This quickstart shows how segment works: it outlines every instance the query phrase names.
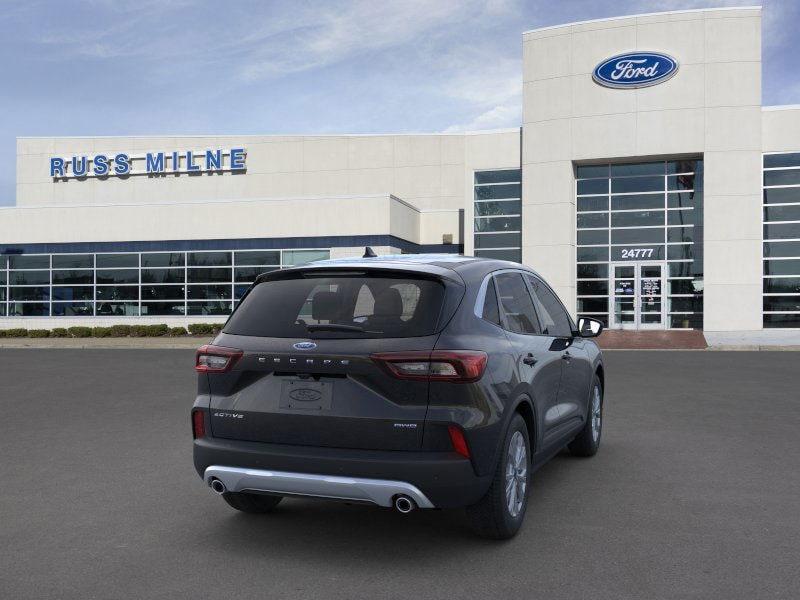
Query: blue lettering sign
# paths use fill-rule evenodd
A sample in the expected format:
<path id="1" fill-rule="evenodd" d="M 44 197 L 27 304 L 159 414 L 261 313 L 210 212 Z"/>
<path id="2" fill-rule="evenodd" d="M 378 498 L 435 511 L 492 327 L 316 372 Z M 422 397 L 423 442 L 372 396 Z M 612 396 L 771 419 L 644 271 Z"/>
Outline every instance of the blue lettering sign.
<path id="1" fill-rule="evenodd" d="M 114 170 L 117 175 L 124 175 L 130 173 L 130 167 L 129 156 L 124 153 L 120 153 L 115 156 L 114 161 L 115 165 Z"/>
<path id="2" fill-rule="evenodd" d="M 192 172 L 197 172 L 201 170 L 200 165 L 195 165 L 193 161 L 194 157 L 192 151 L 187 151 L 186 154 L 187 168 L 186 166 L 187 171 Z"/>
<path id="3" fill-rule="evenodd" d="M 649 52 L 630 52 L 609 58 L 601 63 L 594 69 L 593 76 L 594 81 L 600 85 L 611 88 L 639 88 L 651 86 L 665 81 L 675 75 L 678 69 L 678 62 L 673 58 L 663 53 Z"/>
<path id="4" fill-rule="evenodd" d="M 93 171 L 95 175 L 99 176 L 103 176 L 108 174 L 109 166 L 108 161 L 108 157 L 101 154 L 94 157 L 93 161 Z"/>
<path id="5" fill-rule="evenodd" d="M 63 158 L 54 157 L 50 159 L 50 177 L 64 177 L 64 166 L 65 162 Z"/>
<path id="6" fill-rule="evenodd" d="M 208 149 L 205 153 L 205 167 L 207 171 L 214 170 L 219 170 L 222 166 L 222 151 L 220 150 L 212 151 Z"/>
<path id="7" fill-rule="evenodd" d="M 146 171 L 149 173 L 159 173 L 164 172 L 165 168 L 165 156 L 163 152 L 156 153 L 158 154 L 148 153 L 146 155 Z"/>
<path id="8" fill-rule="evenodd" d="M 79 157 L 73 156 L 71 162 L 72 170 L 72 174 L 76 177 L 81 177 L 86 175 L 88 170 L 87 158 L 85 156 Z"/>
<path id="9" fill-rule="evenodd" d="M 230 151 L 230 170 L 242 170 L 246 169 L 245 160 L 245 148 L 232 148 Z"/>
<path id="10" fill-rule="evenodd" d="M 172 152 L 171 157 L 172 170 L 177 173 L 180 169 L 180 156 L 178 152 Z"/>

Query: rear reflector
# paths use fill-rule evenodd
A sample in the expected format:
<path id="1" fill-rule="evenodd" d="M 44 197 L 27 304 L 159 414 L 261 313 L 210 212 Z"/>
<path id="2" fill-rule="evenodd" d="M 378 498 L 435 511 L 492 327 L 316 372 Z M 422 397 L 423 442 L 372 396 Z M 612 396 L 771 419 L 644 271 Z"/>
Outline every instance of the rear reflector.
<path id="1" fill-rule="evenodd" d="M 210 345 L 204 345 L 197 350 L 195 368 L 197 372 L 216 373 L 221 373 L 229 371 L 244 354 L 241 350 Z"/>
<path id="2" fill-rule="evenodd" d="M 457 453 L 467 458 L 470 457 L 469 449 L 466 442 L 463 432 L 460 428 L 454 425 L 448 425 L 448 431 L 453 448 Z"/>
<path id="3" fill-rule="evenodd" d="M 487 354 L 481 351 L 461 350 L 455 351 L 441 350 L 436 351 L 379 353 L 371 355 L 371 359 L 395 377 L 402 379 L 437 381 L 448 381 L 458 383 L 467 383 L 479 380 L 483 375 L 487 361 Z"/>
<path id="4" fill-rule="evenodd" d="M 195 410 L 192 413 L 193 439 L 205 438 L 205 427 L 204 410 Z"/>

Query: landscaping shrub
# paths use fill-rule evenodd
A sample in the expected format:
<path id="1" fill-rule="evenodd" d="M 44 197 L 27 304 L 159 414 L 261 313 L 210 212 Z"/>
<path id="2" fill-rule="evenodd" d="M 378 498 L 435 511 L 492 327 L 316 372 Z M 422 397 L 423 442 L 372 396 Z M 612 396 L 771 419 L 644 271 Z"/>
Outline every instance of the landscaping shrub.
<path id="1" fill-rule="evenodd" d="M 147 336 L 147 326 L 143 325 L 131 325 L 130 328 L 130 337 L 143 337 Z"/>
<path id="2" fill-rule="evenodd" d="M 110 335 L 113 337 L 127 337 L 131 335 L 131 326 L 119 324 L 120 325 L 113 325 L 109 328 L 110 330 Z"/>
<path id="3" fill-rule="evenodd" d="M 171 327 L 169 330 L 168 335 L 171 337 L 185 336 L 188 333 L 185 327 Z"/>
<path id="4" fill-rule="evenodd" d="M 111 327 L 101 327 L 93 327 L 91 335 L 95 338 L 104 338 L 112 336 Z"/>
<path id="5" fill-rule="evenodd" d="M 212 333 L 215 335 L 219 333 L 222 329 L 224 327 L 224 323 L 215 323 L 217 324 L 212 324 Z"/>
<path id="6" fill-rule="evenodd" d="M 6 331 L 4 330 L 0 330 L 0 338 L 6 337 Z"/>
<path id="7" fill-rule="evenodd" d="M 78 338 L 87 338 L 92 336 L 92 328 L 84 326 L 76 326 L 68 328 L 68 332 L 71 337 Z"/>
<path id="8" fill-rule="evenodd" d="M 205 323 L 193 323 L 188 326 L 189 332 L 193 335 L 207 335 L 213 333 L 213 325 Z"/>
<path id="9" fill-rule="evenodd" d="M 50 331 L 45 329 L 37 329 L 33 330 L 28 330 L 28 337 L 33 338 L 45 338 L 50 337 Z"/>
<path id="10" fill-rule="evenodd" d="M 55 337 L 62 338 L 69 337 L 69 333 L 67 329 L 65 328 L 53 328 L 50 333 L 50 337 Z"/>
<path id="11" fill-rule="evenodd" d="M 28 337 L 28 330 L 24 328 L 13 328 L 5 330 L 5 337 L 13 338 L 24 337 Z"/>
<path id="12" fill-rule="evenodd" d="M 164 324 L 159 324 L 155 325 L 150 325 L 146 326 L 146 337 L 158 337 L 167 335 L 169 333 L 169 329 L 168 325 Z"/>

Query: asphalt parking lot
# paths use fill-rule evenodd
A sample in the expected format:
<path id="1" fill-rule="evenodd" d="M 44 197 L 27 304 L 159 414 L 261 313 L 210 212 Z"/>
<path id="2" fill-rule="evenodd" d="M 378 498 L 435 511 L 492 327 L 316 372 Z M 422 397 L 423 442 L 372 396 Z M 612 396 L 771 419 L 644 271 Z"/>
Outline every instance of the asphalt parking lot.
<path id="1" fill-rule="evenodd" d="M 516 539 L 501 544 L 473 538 L 456 511 L 418 511 L 406 516 L 382 509 L 309 500 L 286 500 L 273 515 L 252 517 L 234 512 L 203 485 L 192 468 L 189 411 L 194 392 L 193 352 L 184 350 L 0 350 L 0 449 L 0 597 L 7 598 L 398 598 L 636 598 L 797 598 L 800 594 L 800 429 L 799 352 L 606 352 L 608 390 L 603 447 L 593 460 L 560 455 L 536 474 L 525 526 Z"/>

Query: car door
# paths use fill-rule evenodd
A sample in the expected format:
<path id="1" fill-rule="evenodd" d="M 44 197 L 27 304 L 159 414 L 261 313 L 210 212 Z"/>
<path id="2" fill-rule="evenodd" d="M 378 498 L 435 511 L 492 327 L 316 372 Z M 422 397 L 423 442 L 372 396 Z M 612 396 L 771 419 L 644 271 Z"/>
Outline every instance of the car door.
<path id="1" fill-rule="evenodd" d="M 520 384 L 528 390 L 534 405 L 539 426 L 539 439 L 546 443 L 549 434 L 558 425 L 559 415 L 557 404 L 562 369 L 560 353 L 552 351 L 547 337 L 540 335 L 541 331 L 535 309 L 521 272 L 517 271 L 504 271 L 494 275 L 502 326 L 507 332 L 507 336 L 515 357 L 515 365 Z"/>
<path id="2" fill-rule="evenodd" d="M 573 337 L 575 326 L 561 302 L 549 286 L 536 276 L 528 274 L 527 279 L 541 325 L 543 333 L 549 336 L 552 341 L 552 346 L 560 355 L 562 367 L 559 393 L 556 405 L 559 413 L 559 421 L 567 427 L 571 423 L 579 423 L 583 421 L 588 406 L 587 402 L 593 374 L 591 360 L 586 348 L 587 341 L 580 337 Z"/>

